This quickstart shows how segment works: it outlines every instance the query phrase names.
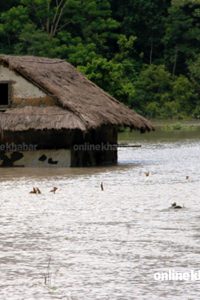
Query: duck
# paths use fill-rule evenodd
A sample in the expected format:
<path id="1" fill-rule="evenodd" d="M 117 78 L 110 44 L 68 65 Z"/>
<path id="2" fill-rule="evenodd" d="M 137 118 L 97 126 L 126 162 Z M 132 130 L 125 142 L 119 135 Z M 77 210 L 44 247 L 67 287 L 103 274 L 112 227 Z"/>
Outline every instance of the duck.
<path id="1" fill-rule="evenodd" d="M 55 195 L 55 192 L 59 189 L 56 187 L 54 187 L 50 192 L 54 193 Z"/>
<path id="2" fill-rule="evenodd" d="M 34 186 L 31 192 L 30 190 L 30 194 L 37 194 L 37 190 Z"/>
<path id="3" fill-rule="evenodd" d="M 37 194 L 41 194 L 41 192 L 39 188 L 37 186 L 36 188 Z"/>
<path id="4" fill-rule="evenodd" d="M 174 203 L 172 203 L 171 207 L 174 209 L 182 209 L 183 207 L 184 206 L 177 205 L 175 201 Z"/>

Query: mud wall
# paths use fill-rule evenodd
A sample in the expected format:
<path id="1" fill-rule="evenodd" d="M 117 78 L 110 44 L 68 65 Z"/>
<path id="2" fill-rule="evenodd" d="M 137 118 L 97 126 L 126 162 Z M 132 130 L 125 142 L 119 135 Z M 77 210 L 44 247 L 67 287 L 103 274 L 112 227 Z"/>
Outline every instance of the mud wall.
<path id="1" fill-rule="evenodd" d="M 100 166 L 105 165 L 113 165 L 117 163 L 117 128 L 112 126 L 103 126 L 98 129 L 92 130 L 85 134 L 81 132 L 76 132 L 73 137 L 73 141 L 71 150 L 71 166 L 74 167 Z"/>
<path id="2" fill-rule="evenodd" d="M 83 167 L 107 165 L 113 165 L 117 163 L 117 128 L 110 126 L 102 126 L 101 128 L 85 133 L 79 130 L 32 130 L 21 132 L 4 132 L 2 136 L 0 136 L 0 166 L 4 167 L 21 166 L 43 166 L 66 167 Z"/>
<path id="3" fill-rule="evenodd" d="M 24 78 L 13 71 L 2 65 L 0 65 L 0 82 L 3 81 L 7 81 L 11 82 L 11 103 L 15 108 L 15 106 L 34 105 L 38 106 L 39 105 L 56 105 L 56 101 L 36 86 L 31 83 Z"/>

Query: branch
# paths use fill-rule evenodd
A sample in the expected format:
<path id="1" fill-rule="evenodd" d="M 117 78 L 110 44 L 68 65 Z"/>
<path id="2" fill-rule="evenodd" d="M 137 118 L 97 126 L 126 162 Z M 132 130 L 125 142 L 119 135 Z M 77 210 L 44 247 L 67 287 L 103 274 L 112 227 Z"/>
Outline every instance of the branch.
<path id="1" fill-rule="evenodd" d="M 56 6 L 57 4 L 56 10 L 52 23 L 51 28 L 50 35 L 53 36 L 55 31 L 55 26 L 57 23 L 57 18 L 59 18 L 60 12 L 60 8 L 62 12 L 62 7 L 64 3 L 65 0 L 61 0 L 59 4 L 57 0 L 56 2 Z"/>
<path id="2" fill-rule="evenodd" d="M 63 15 L 64 10 L 67 5 L 68 1 L 69 0 L 66 0 L 66 1 L 63 5 L 60 11 L 60 15 L 59 13 L 54 29 L 53 31 L 53 35 L 54 37 L 56 33 L 58 29 L 58 28 L 61 18 Z"/>
<path id="3" fill-rule="evenodd" d="M 61 26 L 57 28 L 57 32 L 61 31 L 64 27 L 71 23 L 71 21 L 69 21 L 65 23 Z"/>
<path id="4" fill-rule="evenodd" d="M 50 6 L 51 0 L 47 0 L 47 17 L 48 15 L 46 25 L 46 30 L 49 34 L 50 26 L 50 20 L 49 16 L 50 10 Z"/>

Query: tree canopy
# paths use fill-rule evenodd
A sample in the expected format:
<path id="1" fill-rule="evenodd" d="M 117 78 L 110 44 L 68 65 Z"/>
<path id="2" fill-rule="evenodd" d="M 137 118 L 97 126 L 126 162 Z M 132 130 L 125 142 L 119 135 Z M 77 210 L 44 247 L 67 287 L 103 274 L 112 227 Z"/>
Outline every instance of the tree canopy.
<path id="1" fill-rule="evenodd" d="M 146 116 L 154 118 L 177 118 L 200 117 L 200 51 L 200 0 L 194 0 L 111 0 L 10 0 L 0 2 L 0 54 L 32 55 L 63 58 L 74 65 L 89 78 L 118 99 Z"/>

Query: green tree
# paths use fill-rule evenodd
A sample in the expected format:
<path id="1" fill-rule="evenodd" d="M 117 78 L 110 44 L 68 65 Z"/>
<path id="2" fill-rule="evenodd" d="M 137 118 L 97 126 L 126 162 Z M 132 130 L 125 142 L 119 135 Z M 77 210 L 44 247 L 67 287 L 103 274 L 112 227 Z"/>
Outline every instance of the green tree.
<path id="1" fill-rule="evenodd" d="M 19 0 L 11 0 L 7 1 L 1 1 L 0 4 L 0 12 L 3 12 L 9 9 L 14 6 L 15 6 L 19 4 Z"/>
<path id="2" fill-rule="evenodd" d="M 123 64 L 119 63 L 114 60 L 108 60 L 105 58 L 98 57 L 100 58 L 95 58 L 89 63 L 85 66 L 79 67 L 79 70 L 86 74 L 89 79 L 93 81 L 99 86 L 103 88 L 112 95 L 126 104 L 131 105 L 132 99 L 135 93 L 134 85 L 125 75 L 125 69 Z"/>
<path id="3" fill-rule="evenodd" d="M 194 110 L 196 105 L 197 95 L 193 85 L 189 80 L 188 78 L 182 75 L 179 76 L 175 79 L 177 80 L 173 80 L 172 85 L 172 96 L 174 100 L 178 105 L 178 113 L 184 112 L 182 113 L 186 115 L 184 116 L 190 116 L 192 115 L 192 111 Z"/>
<path id="4" fill-rule="evenodd" d="M 27 54 L 52 57 L 58 57 L 68 60 L 97 84 L 114 96 L 139 112 L 151 117 L 186 117 L 192 114 L 196 117 L 200 116 L 200 57 L 199 47 L 200 43 L 200 0 L 123 0 L 11 0 L 6 2 L 1 0 L 0 7 L 0 53 L 19 54 L 17 55 Z"/>
<path id="5" fill-rule="evenodd" d="M 195 107 L 193 111 L 193 115 L 194 117 L 199 119 L 200 117 L 200 54 L 198 54 L 195 58 L 195 59 L 189 62 L 188 65 L 190 81 L 191 81 L 193 85 L 196 92 L 196 98 Z"/>
<path id="6" fill-rule="evenodd" d="M 148 65 L 144 67 L 135 83 L 135 87 L 136 91 L 135 97 L 133 100 L 133 105 L 139 112 L 144 113 L 148 116 L 148 106 L 150 103 L 154 103 L 154 108 L 156 102 L 159 107 L 160 111 L 164 103 L 171 100 L 170 89 L 171 91 L 171 74 L 167 71 L 163 65 L 158 66 L 153 64 L 148 66 Z"/>
<path id="7" fill-rule="evenodd" d="M 191 80 L 195 85 L 197 89 L 199 92 L 200 94 L 200 54 L 199 54 L 195 57 L 196 58 L 188 63 L 189 75 Z"/>
<path id="8" fill-rule="evenodd" d="M 111 0 L 113 11 L 113 15 L 120 23 L 121 32 L 128 37 L 132 35 L 138 37 L 136 45 L 137 52 L 143 59 L 145 63 L 152 63 L 156 60 L 162 58 L 163 49 L 162 38 L 164 33 L 165 27 L 165 18 L 167 15 L 167 10 L 170 4 L 170 0 L 165 0 L 161 1 L 157 0 L 123 0 L 125 1 L 117 0 Z"/>
<path id="9" fill-rule="evenodd" d="M 187 61 L 195 57 L 199 51 L 200 43 L 200 4 L 199 0 L 174 0 L 169 10 L 169 15 L 166 21 L 166 32 L 164 37 L 166 62 L 173 74 L 185 74 L 187 71 Z"/>
<path id="10" fill-rule="evenodd" d="M 167 71 L 163 65 L 151 65 L 145 67 L 141 72 L 139 77 L 135 84 L 135 97 L 133 101 L 133 106 L 137 108 L 138 111 L 148 116 L 152 117 L 173 118 L 177 118 L 189 116 L 191 117 L 196 106 L 197 94 L 192 83 L 190 82 L 188 78 L 182 75 L 175 77 Z"/>
<path id="11" fill-rule="evenodd" d="M 19 0 L 19 4 L 11 8 L 0 15 L 0 25 L 1 51 L 8 53 L 20 53 L 20 48 L 23 54 L 25 52 L 32 54 L 39 55 L 45 55 L 44 49 L 46 48 L 46 55 L 60 55 L 62 57 L 67 54 L 66 48 L 63 43 L 70 47 L 76 44 L 78 49 L 80 49 L 80 44 L 87 47 L 88 44 L 95 44 L 96 50 L 100 54 L 104 54 L 108 50 L 110 41 L 117 38 L 112 34 L 118 26 L 117 22 L 111 18 L 111 12 L 108 0 L 59 0 L 55 1 L 51 0 Z M 79 39 L 79 43 L 77 44 L 77 38 Z M 41 43 L 41 49 L 38 47 Z M 55 51 L 52 49 L 56 47 Z"/>

